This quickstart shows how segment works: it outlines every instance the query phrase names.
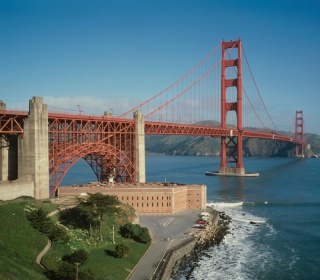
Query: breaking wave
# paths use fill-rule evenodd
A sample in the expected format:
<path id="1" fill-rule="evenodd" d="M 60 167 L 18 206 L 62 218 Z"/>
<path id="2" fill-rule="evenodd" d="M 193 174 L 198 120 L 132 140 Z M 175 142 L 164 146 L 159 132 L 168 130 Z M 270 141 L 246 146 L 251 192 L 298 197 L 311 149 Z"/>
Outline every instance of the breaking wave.
<path id="1" fill-rule="evenodd" d="M 199 265 L 193 272 L 192 279 L 256 279 L 260 277 L 267 268 L 274 264 L 275 252 L 270 249 L 266 243 L 262 244 L 258 242 L 261 235 L 271 237 L 276 234 L 272 226 L 268 224 L 266 219 L 252 214 L 245 210 L 244 202 L 229 202 L 231 203 L 222 202 L 216 203 L 214 202 L 207 205 L 218 211 L 222 211 L 232 218 L 229 228 L 229 232 L 220 244 L 209 249 L 200 260 Z"/>

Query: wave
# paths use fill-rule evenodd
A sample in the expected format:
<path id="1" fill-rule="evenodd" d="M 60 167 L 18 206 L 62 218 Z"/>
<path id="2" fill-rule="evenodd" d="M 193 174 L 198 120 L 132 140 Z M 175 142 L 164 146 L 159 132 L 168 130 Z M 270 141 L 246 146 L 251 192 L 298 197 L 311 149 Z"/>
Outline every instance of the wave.
<path id="1" fill-rule="evenodd" d="M 248 207 L 252 206 L 259 207 L 263 206 L 264 207 L 268 206 L 275 207 L 320 207 L 320 202 L 305 202 L 301 201 L 295 202 L 282 202 L 264 201 L 259 201 L 257 202 L 243 202 L 243 207 Z"/>
<path id="2" fill-rule="evenodd" d="M 269 201 L 259 202 L 251 202 L 243 201 L 241 202 L 211 202 L 207 203 L 207 206 L 212 207 L 227 208 L 243 206 L 255 206 L 268 205 L 269 203 Z"/>
<path id="3" fill-rule="evenodd" d="M 246 223 L 257 224 L 263 224 L 267 222 L 266 220 L 261 220 L 249 219 L 237 218 L 233 218 L 234 221 L 242 222 Z"/>
<path id="4" fill-rule="evenodd" d="M 269 267 L 273 265 L 275 256 L 273 251 L 267 245 L 260 242 L 261 235 L 271 240 L 276 233 L 271 225 L 267 224 L 267 219 L 263 217 L 255 215 L 246 211 L 245 205 L 248 205 L 248 202 L 216 202 L 208 203 L 208 206 L 212 207 L 218 211 L 222 211 L 232 218 L 229 227 L 229 232 L 219 246 L 212 247 L 202 258 L 198 264 L 199 265 L 194 271 L 192 275 L 195 279 L 227 279 L 255 279 L 260 272 L 266 270 L 265 267 Z M 264 226 L 256 226 L 253 224 L 264 224 Z"/>
<path id="5" fill-rule="evenodd" d="M 215 208 L 215 207 L 224 208 L 237 207 L 242 206 L 244 202 L 213 202 L 211 203 L 207 203 L 207 206 Z"/>
<path id="6" fill-rule="evenodd" d="M 250 207 L 302 207 L 320 207 L 320 202 L 302 202 L 304 201 L 296 202 L 276 202 L 265 200 L 267 201 L 262 201 L 252 202 L 248 201 L 236 202 L 209 202 L 208 201 L 207 206 L 215 208 L 229 208 L 238 207 L 242 206 L 243 208 Z"/>

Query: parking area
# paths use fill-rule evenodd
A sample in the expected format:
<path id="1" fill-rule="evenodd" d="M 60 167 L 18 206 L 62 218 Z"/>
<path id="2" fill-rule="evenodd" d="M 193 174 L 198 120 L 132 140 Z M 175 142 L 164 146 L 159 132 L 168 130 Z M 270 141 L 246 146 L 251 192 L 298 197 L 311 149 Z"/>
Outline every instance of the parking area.
<path id="1" fill-rule="evenodd" d="M 129 278 L 131 280 L 148 280 L 150 279 L 158 264 L 167 250 L 177 245 L 181 242 L 191 237 L 192 233 L 201 230 L 194 227 L 195 221 L 199 220 L 199 216 L 202 211 L 200 210 L 186 210 L 175 214 L 163 215 L 143 215 L 139 216 L 141 226 L 148 227 L 151 232 L 153 240 L 153 244 L 145 256 L 141 261 Z"/>

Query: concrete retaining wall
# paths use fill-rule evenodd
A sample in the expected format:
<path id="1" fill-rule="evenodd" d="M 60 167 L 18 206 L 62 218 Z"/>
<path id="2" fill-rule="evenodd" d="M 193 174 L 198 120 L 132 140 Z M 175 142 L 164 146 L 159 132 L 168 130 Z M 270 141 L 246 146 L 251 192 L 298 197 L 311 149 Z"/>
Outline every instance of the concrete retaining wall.
<path id="1" fill-rule="evenodd" d="M 193 250 L 196 243 L 197 243 L 197 238 L 192 238 L 194 239 L 189 240 L 189 242 L 177 246 L 172 249 L 172 252 L 168 251 L 167 254 L 171 254 L 167 256 L 165 254 L 164 259 L 168 259 L 168 261 L 163 271 L 162 277 L 160 279 L 164 280 L 166 279 L 170 279 L 170 276 L 172 272 L 173 268 L 178 260 L 187 255 Z"/>
<path id="2" fill-rule="evenodd" d="M 0 182 L 0 200 L 9 200 L 14 199 L 20 196 L 29 196 L 33 197 L 34 195 L 34 183 L 31 179 L 31 176 L 24 176 L 26 177 L 13 181 L 4 181 Z"/>
<path id="3" fill-rule="evenodd" d="M 178 245 L 173 248 L 168 250 L 163 257 L 152 277 L 151 280 L 165 280 L 170 279 L 170 276 L 175 265 L 178 260 L 187 255 L 191 253 L 195 246 L 198 241 L 198 238 L 194 237 Z M 211 208 L 207 208 L 211 215 L 211 220 L 213 225 L 217 225 L 219 221 L 219 213 L 215 210 Z"/>

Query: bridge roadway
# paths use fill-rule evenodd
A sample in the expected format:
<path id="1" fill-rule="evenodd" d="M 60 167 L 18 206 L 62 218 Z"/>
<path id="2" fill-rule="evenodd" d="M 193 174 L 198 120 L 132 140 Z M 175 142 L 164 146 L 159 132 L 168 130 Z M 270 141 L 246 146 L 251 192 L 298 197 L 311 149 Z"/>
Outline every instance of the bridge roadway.
<path id="1" fill-rule="evenodd" d="M 191 238 L 190 233 L 198 231 L 198 229 L 192 228 L 195 222 L 199 217 L 201 210 L 186 210 L 175 214 L 161 215 L 139 215 L 140 223 L 142 226 L 146 227 L 150 230 L 153 237 L 153 241 L 151 247 L 131 274 L 128 279 L 131 280 L 149 280 L 152 276 L 163 256 L 168 249 L 173 247 L 185 240 Z"/>
<path id="2" fill-rule="evenodd" d="M 237 129 L 205 126 L 190 124 L 185 124 L 145 121 L 145 134 L 166 134 L 183 135 L 206 136 L 238 136 L 240 132 Z M 20 111 L 0 110 L 0 133 L 9 134 L 23 134 L 23 120 L 28 117 L 28 112 L 24 111 Z M 134 119 L 127 119 L 101 116 L 66 114 L 50 112 L 48 114 L 48 118 L 52 120 L 55 119 L 63 119 L 67 122 L 73 122 L 71 121 L 81 122 L 84 127 L 86 126 L 87 122 L 96 121 L 117 123 L 118 122 L 133 123 Z M 242 137 L 268 139 L 290 142 L 297 144 L 303 144 L 303 141 L 290 137 L 269 132 L 262 132 L 246 130 L 242 130 Z"/>

